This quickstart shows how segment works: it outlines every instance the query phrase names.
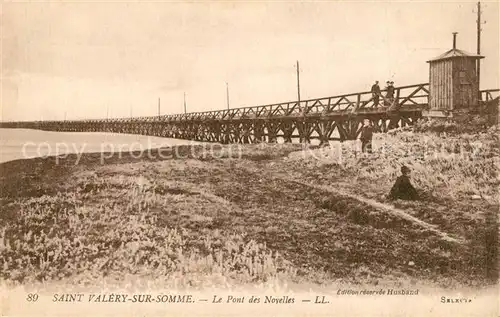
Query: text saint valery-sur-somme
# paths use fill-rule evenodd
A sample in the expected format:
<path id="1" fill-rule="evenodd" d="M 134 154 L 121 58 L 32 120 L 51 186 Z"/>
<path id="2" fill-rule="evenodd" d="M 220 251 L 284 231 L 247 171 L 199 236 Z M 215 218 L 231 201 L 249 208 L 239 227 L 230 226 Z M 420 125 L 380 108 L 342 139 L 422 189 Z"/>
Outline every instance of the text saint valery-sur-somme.
<path id="1" fill-rule="evenodd" d="M 133 295 L 116 293 L 106 294 L 94 294 L 72 293 L 68 293 L 66 294 L 54 294 L 53 297 L 52 302 L 90 302 L 113 303 L 127 302 L 136 303 L 194 303 L 195 301 L 192 295 L 178 295 L 160 294 L 156 295 L 146 294 L 131 294 Z"/>

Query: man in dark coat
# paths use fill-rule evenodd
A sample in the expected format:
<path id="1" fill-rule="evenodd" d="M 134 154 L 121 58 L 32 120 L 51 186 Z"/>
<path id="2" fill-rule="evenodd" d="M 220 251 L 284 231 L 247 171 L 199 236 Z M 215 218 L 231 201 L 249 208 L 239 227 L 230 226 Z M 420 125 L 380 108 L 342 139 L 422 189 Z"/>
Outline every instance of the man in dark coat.
<path id="1" fill-rule="evenodd" d="M 378 108 L 379 102 L 379 98 L 381 94 L 381 91 L 379 86 L 379 82 L 377 80 L 373 86 L 372 84 L 371 91 L 373 99 L 375 109 L 377 106 Z"/>
<path id="2" fill-rule="evenodd" d="M 394 94 L 395 90 L 394 86 L 394 82 L 390 81 L 387 81 L 386 93 L 385 102 L 386 100 L 385 105 L 389 107 L 393 104 L 394 100 Z"/>
<path id="3" fill-rule="evenodd" d="M 407 166 L 402 166 L 401 171 L 402 175 L 398 177 L 389 194 L 388 198 L 392 200 L 398 199 L 409 200 L 419 200 L 418 194 L 416 190 L 412 185 L 410 181 L 410 170 Z"/>
<path id="4" fill-rule="evenodd" d="M 360 138 L 362 145 L 362 152 L 365 152 L 372 153 L 372 146 L 373 128 L 371 125 L 370 120 L 366 119 L 365 118 L 364 123 L 364 124 L 362 128 Z"/>

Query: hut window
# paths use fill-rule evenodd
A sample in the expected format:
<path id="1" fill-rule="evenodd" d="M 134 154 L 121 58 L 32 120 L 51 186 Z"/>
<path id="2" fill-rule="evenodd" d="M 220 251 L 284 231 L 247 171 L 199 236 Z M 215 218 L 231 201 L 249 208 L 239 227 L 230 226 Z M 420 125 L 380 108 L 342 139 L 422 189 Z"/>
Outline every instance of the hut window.
<path id="1" fill-rule="evenodd" d="M 459 74 L 459 80 L 460 84 L 469 84 L 469 81 L 466 75 L 466 72 L 464 71 L 460 71 Z"/>

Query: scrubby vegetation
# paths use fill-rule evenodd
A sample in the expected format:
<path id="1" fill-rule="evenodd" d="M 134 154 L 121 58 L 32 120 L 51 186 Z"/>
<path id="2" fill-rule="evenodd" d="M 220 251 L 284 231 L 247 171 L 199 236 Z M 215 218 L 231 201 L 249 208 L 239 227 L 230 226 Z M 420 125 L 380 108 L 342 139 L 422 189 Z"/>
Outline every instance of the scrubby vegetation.
<path id="1" fill-rule="evenodd" d="M 416 134 L 410 131 L 396 130 L 389 134 L 376 134 L 374 141 L 374 154 L 368 155 L 360 152 L 359 145 L 354 141 L 337 144 L 331 147 L 312 149 L 308 151 L 293 153 L 292 159 L 300 164 L 304 163 L 312 168 L 326 166 L 338 165 L 338 168 L 331 168 L 330 175 L 335 174 L 340 177 L 345 174 L 351 175 L 348 180 L 365 181 L 367 185 L 380 194 L 386 193 L 390 187 L 391 183 L 400 173 L 400 168 L 403 164 L 408 166 L 412 171 L 413 182 L 425 193 L 434 198 L 470 199 L 475 194 L 494 204 L 497 200 L 497 188 L 500 183 L 498 172 L 500 165 L 500 146 L 499 129 L 495 126 L 485 133 L 471 134 L 463 134 L 459 136 L 440 136 L 433 134 Z"/>
<path id="2" fill-rule="evenodd" d="M 262 282 L 272 278 L 293 277 L 296 273 L 292 266 L 281 258 L 278 252 L 270 250 L 263 244 L 247 238 L 243 232 L 237 234 L 217 227 L 218 217 L 226 217 L 233 212 L 227 202 L 205 192 L 195 185 L 179 181 L 153 180 L 138 175 L 126 176 L 115 173 L 102 178 L 91 172 L 77 174 L 70 191 L 13 202 L 4 207 L 13 213 L 8 226 L 2 228 L 0 243 L 3 269 L 1 275 L 2 279 L 24 283 L 65 279 L 81 285 L 91 285 L 100 279 L 120 281 L 126 276 L 143 275 L 163 282 L 162 286 L 224 286 L 228 283 Z"/>
<path id="3" fill-rule="evenodd" d="M 484 132 L 486 130 L 490 128 L 495 129 L 495 125 L 499 124 L 498 120 L 499 116 L 500 101 L 498 97 L 497 98 L 488 102 L 471 109 L 467 108 L 467 109 L 456 110 L 451 118 L 428 118 L 422 119 L 414 125 L 406 128 L 409 130 L 421 133 L 443 133 L 455 135 L 460 135 L 466 133 L 472 134 Z"/>
<path id="4" fill-rule="evenodd" d="M 327 286 L 336 283 L 407 285 L 421 282 L 442 286 L 471 285 L 479 286 L 497 282 L 497 231 L 499 147 L 497 130 L 453 137 L 433 134 L 415 134 L 402 130 L 383 135 L 377 134 L 373 154 L 361 154 L 355 142 L 346 142 L 340 147 L 302 149 L 300 145 L 244 145 L 240 151 L 234 146 L 222 146 L 214 152 L 201 154 L 201 148 L 182 147 L 169 159 L 135 159 L 127 155 L 110 159 L 101 166 L 98 153 L 85 155 L 79 165 L 74 166 L 74 157 L 69 157 L 56 166 L 54 158 L 10 162 L 1 164 L 0 219 L 0 278 L 8 284 L 61 281 L 77 285 L 114 284 L 132 287 L 143 280 L 164 287 L 227 287 L 247 285 L 270 285 L 286 287 L 307 283 Z M 425 198 L 419 202 L 387 202 L 384 197 L 398 174 L 402 163 L 412 168 L 412 180 Z M 417 224 L 358 200 L 335 193 L 337 189 L 391 205 L 435 226 L 442 231 L 463 239 L 462 243 L 448 242 Z M 321 185 L 332 189 L 327 192 L 311 185 Z"/>

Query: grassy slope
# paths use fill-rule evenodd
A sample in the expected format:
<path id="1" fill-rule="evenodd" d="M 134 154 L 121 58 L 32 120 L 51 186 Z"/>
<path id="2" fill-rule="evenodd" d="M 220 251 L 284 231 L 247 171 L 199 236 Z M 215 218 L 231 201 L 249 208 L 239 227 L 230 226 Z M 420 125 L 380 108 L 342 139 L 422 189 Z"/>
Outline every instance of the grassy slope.
<path id="1" fill-rule="evenodd" d="M 443 286 L 478 285 L 494 282 L 497 274 L 496 266 L 497 226 L 490 214 L 499 208 L 493 201 L 441 198 L 445 193 L 448 197 L 481 185 L 486 196 L 492 192 L 475 176 L 457 178 L 470 183 L 467 187 L 437 186 L 442 182 L 429 176 L 439 171 L 444 178 L 452 179 L 464 169 L 462 165 L 437 164 L 431 160 L 418 163 L 432 170 L 424 173 L 426 182 L 420 181 L 418 168 L 415 174 L 415 183 L 426 191 L 428 199 L 425 203 L 397 203 L 401 208 L 447 232 L 465 237 L 466 243 L 459 245 L 444 241 L 432 233 L 413 224 L 355 200 L 307 186 L 307 183 L 341 186 L 351 192 L 383 201 L 382 194 L 388 191 L 398 165 L 406 159 L 397 155 L 389 164 L 385 158 L 355 156 L 349 152 L 340 166 L 329 158 L 311 157 L 303 153 L 294 145 L 265 146 L 248 145 L 243 148 L 243 159 L 200 157 L 201 148 L 178 147 L 178 152 L 190 159 L 140 160 L 128 156 L 108 159 L 105 165 L 99 164 L 100 154 L 86 154 L 78 166 L 73 166 L 76 157 L 70 157 L 57 166 L 53 158 L 10 162 L 0 165 L 1 214 L 0 247 L 3 280 L 20 282 L 61 280 L 81 284 L 94 284 L 103 279 L 108 283 L 123 279 L 132 283 L 142 279 L 168 286 L 226 286 L 272 282 L 277 285 L 313 283 L 317 284 L 346 283 L 407 285 L 420 281 Z M 402 148 L 403 136 L 383 136 Z M 284 181 L 279 175 L 291 177 L 300 182 Z M 485 158 L 476 164 L 491 164 Z M 494 175 L 485 181 L 494 185 Z"/>

